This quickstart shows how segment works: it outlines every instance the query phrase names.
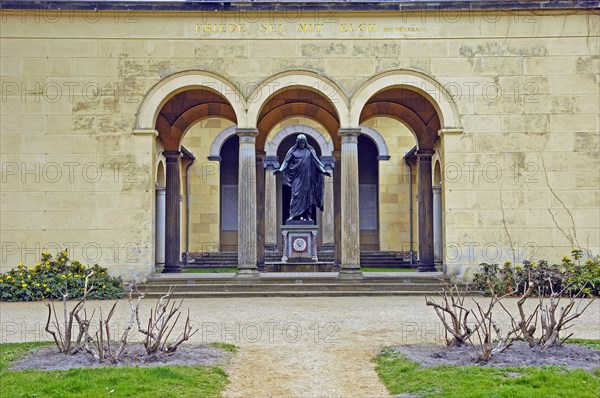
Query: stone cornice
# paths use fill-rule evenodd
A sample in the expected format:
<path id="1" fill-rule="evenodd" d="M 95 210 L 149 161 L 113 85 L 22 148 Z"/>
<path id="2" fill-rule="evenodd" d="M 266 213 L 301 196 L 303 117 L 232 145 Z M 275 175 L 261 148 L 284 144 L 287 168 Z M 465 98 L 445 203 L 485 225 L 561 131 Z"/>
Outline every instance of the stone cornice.
<path id="1" fill-rule="evenodd" d="M 15 9 L 81 10 L 120 10 L 143 11 L 175 11 L 180 12 L 191 11 L 234 11 L 251 9 L 256 10 L 283 11 L 290 9 L 345 11 L 382 11 L 465 10 L 549 10 L 572 9 L 600 9 L 600 1 L 594 0 L 386 0 L 374 1 L 344 0 L 332 0 L 321 2 L 316 0 L 302 1 L 281 1 L 261 0 L 257 1 L 243 0 L 224 2 L 198 0 L 172 1 L 140 0 L 135 1 L 109 0 L 84 1 L 80 0 L 5 0 L 0 3 L 0 9 L 10 10 Z"/>

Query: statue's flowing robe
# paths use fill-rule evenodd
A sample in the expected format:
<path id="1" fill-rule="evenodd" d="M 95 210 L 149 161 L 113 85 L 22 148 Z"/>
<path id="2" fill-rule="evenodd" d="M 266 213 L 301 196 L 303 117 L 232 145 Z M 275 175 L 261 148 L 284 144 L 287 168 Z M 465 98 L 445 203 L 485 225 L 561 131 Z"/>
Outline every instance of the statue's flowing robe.
<path id="1" fill-rule="evenodd" d="M 313 148 L 307 144 L 304 149 L 300 149 L 295 145 L 289 150 L 285 157 L 283 165 L 284 169 L 284 177 L 286 184 L 291 187 L 290 218 L 300 216 L 308 212 L 313 204 L 322 211 L 323 209 L 323 194 L 324 190 L 323 175 L 324 169 Z"/>

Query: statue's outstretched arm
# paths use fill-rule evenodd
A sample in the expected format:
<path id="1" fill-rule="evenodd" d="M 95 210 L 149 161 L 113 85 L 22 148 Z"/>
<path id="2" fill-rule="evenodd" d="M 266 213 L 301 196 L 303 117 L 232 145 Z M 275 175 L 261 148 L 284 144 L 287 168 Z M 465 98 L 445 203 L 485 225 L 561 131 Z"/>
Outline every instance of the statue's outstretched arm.
<path id="1" fill-rule="evenodd" d="M 312 156 L 316 162 L 317 166 L 318 169 L 321 174 L 331 177 L 331 172 L 325 170 L 323 165 L 322 163 L 316 154 L 316 151 L 311 147 L 309 147 L 309 149 L 311 153 Z"/>
<path id="2" fill-rule="evenodd" d="M 287 167 L 292 153 L 295 148 L 295 146 L 293 146 L 288 152 L 285 157 L 284 160 L 279 169 L 274 170 L 273 175 L 275 175 L 279 173 L 284 171 Z"/>

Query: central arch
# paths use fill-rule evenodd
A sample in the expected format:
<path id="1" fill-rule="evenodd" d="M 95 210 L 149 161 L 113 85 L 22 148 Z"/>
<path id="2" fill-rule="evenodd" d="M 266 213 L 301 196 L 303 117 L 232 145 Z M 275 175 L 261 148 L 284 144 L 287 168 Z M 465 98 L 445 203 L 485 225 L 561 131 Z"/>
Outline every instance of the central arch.
<path id="1" fill-rule="evenodd" d="M 278 131 L 271 139 L 266 141 L 265 148 L 266 156 L 277 156 L 277 150 L 282 141 L 291 135 L 301 133 L 311 137 L 318 143 L 321 152 L 321 156 L 332 156 L 334 148 L 331 138 L 327 139 L 318 131 L 310 126 L 302 125 L 290 125 Z"/>
<path id="2" fill-rule="evenodd" d="M 305 71 L 288 71 L 276 75 L 262 82 L 250 96 L 248 100 L 248 108 L 246 122 L 246 127 L 253 127 L 258 125 L 259 115 L 261 111 L 270 99 L 280 92 L 296 87 L 300 87 L 317 93 L 325 98 L 332 104 L 335 109 L 340 127 L 344 128 L 349 126 L 350 120 L 349 102 L 348 98 L 341 88 L 334 82 L 313 72 Z"/>

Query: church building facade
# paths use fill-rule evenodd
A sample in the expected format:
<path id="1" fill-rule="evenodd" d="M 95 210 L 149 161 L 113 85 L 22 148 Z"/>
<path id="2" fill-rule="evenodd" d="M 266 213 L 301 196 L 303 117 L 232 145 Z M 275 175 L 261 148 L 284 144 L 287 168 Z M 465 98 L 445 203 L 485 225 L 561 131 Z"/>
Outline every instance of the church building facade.
<path id="1" fill-rule="evenodd" d="M 239 1 L 224 3 L 181 1 L 2 2 L 1 6 L 1 232 L 1 270 L 37 261 L 40 252 L 68 249 L 74 259 L 103 265 L 126 278 L 145 279 L 158 268 L 177 273 L 194 255 L 236 252 L 239 274 L 252 276 L 263 269 L 270 253 L 282 251 L 282 226 L 289 213 L 290 192 L 281 175 L 273 175 L 299 134 L 304 134 L 332 178 L 325 177 L 323 211 L 315 212 L 319 251 L 330 252 L 340 275 L 359 275 L 362 252 L 392 252 L 405 257 L 421 271 L 441 270 L 455 279 L 469 279 L 479 263 L 561 258 L 576 246 L 591 256 L 600 251 L 600 19 L 597 1 L 464 1 L 303 2 Z"/>

